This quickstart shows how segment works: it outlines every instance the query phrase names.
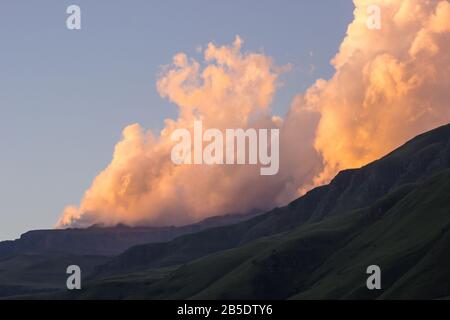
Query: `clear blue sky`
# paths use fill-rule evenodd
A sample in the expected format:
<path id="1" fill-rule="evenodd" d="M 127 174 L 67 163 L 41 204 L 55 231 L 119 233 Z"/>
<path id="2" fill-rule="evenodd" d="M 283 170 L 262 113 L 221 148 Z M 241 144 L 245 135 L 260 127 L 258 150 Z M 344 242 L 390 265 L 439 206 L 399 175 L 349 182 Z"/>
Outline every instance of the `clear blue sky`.
<path id="1" fill-rule="evenodd" d="M 164 118 L 176 116 L 176 107 L 160 97 L 156 90 L 155 81 L 161 65 L 170 63 L 173 55 L 181 51 L 200 58 L 195 48 L 211 41 L 220 44 L 230 44 L 237 34 L 244 38 L 244 51 L 261 51 L 273 57 L 278 65 L 293 64 L 293 70 L 282 79 L 285 84 L 276 95 L 273 107 L 275 114 L 284 115 L 293 97 L 304 90 L 319 77 L 328 78 L 334 72 L 329 62 L 336 52 L 352 17 L 353 5 L 350 0 L 285 1 L 281 0 L 214 1 L 210 0 L 162 1 L 121 1 L 1 0 L 0 5 L 0 235 L 0 240 L 17 238 L 21 233 L 31 229 L 52 228 L 66 204 L 77 204 L 95 176 L 110 162 L 114 145 L 119 139 L 124 126 L 138 121 L 143 127 L 160 130 Z M 80 5 L 82 12 L 82 31 L 71 31 L 66 28 L 66 7 L 72 4 Z M 310 72 L 310 64 L 314 65 L 314 72 Z"/>

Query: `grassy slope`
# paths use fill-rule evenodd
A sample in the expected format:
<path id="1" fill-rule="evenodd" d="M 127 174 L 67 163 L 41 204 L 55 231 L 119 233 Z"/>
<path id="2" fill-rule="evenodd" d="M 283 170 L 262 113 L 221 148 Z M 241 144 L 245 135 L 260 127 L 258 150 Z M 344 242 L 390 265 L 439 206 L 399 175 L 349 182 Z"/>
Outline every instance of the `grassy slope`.
<path id="1" fill-rule="evenodd" d="M 10 296 L 44 292 L 65 289 L 66 280 L 68 276 L 65 272 L 67 266 L 74 264 L 79 265 L 82 270 L 82 279 L 93 270 L 94 266 L 107 262 L 109 258 L 100 256 L 84 256 L 55 254 L 51 253 L 45 254 L 38 254 L 25 253 L 0 260 L 0 298 Z"/>
<path id="2" fill-rule="evenodd" d="M 438 265 L 429 266 L 428 273 L 436 273 L 441 281 L 435 281 L 431 284 L 437 289 L 429 292 L 411 290 L 413 284 L 403 280 L 410 273 L 416 273 L 422 260 L 440 244 L 447 232 L 450 221 L 450 173 L 447 171 L 430 179 L 415 189 L 386 213 L 384 217 L 361 232 L 349 243 L 338 251 L 323 265 L 311 275 L 311 287 L 297 294 L 294 298 L 390 298 L 438 298 L 442 295 L 437 288 L 448 288 L 450 283 L 445 281 L 447 277 L 442 274 Z M 365 287 L 365 268 L 373 263 L 381 266 L 383 291 L 368 291 Z M 405 292 L 400 295 L 396 288 L 400 283 Z"/>
<path id="3" fill-rule="evenodd" d="M 212 254 L 177 268 L 160 270 L 151 269 L 146 272 L 126 275 L 94 282 L 80 297 L 85 298 L 111 298 L 105 289 L 114 284 L 114 297 L 129 298 L 160 298 L 164 299 L 185 298 L 215 299 L 220 298 L 314 298 L 444 298 L 450 291 L 450 278 L 447 271 L 450 264 L 446 258 L 450 247 L 450 235 L 448 227 L 450 223 L 450 171 L 445 171 L 418 185 L 406 185 L 389 194 L 369 207 L 346 214 L 329 218 L 317 223 L 309 223 L 287 233 L 259 239 L 241 247 Z M 382 291 L 369 291 L 365 288 L 366 266 L 376 264 L 382 268 Z"/>

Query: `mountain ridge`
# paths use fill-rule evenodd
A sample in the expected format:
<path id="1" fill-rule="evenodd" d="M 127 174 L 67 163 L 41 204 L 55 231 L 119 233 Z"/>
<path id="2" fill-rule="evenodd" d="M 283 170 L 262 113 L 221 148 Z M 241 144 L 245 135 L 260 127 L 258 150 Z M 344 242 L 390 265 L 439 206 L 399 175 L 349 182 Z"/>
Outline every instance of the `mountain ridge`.
<path id="1" fill-rule="evenodd" d="M 19 253 L 28 253 L 49 252 L 84 255 L 104 255 L 109 256 L 118 254 L 135 245 L 154 242 L 165 242 L 185 234 L 194 233 L 211 227 L 243 221 L 252 218 L 260 213 L 256 211 L 246 214 L 233 214 L 211 217 L 192 224 L 178 227 L 173 226 L 161 227 L 144 226 L 134 227 L 123 225 L 118 225 L 113 227 L 93 226 L 84 229 L 80 228 L 64 229 L 33 230 L 23 233 L 19 239 L 0 242 L 0 258 Z"/>

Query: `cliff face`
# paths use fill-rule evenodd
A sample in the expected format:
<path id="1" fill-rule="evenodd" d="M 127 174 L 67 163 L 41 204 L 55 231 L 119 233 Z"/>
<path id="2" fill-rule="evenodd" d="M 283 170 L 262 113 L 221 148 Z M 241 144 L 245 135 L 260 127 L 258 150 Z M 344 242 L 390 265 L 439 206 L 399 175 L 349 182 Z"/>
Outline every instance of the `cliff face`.
<path id="1" fill-rule="evenodd" d="M 181 235 L 198 232 L 207 228 L 211 227 L 240 222 L 253 217 L 256 213 L 245 215 L 229 215 L 207 219 L 195 224 L 178 227 L 129 227 L 120 225 L 115 227 L 101 227 L 95 226 L 85 229 L 40 230 L 29 231 L 25 233 L 17 240 L 0 242 L 0 258 L 9 256 L 13 254 L 26 253 L 58 253 L 84 255 L 116 255 L 135 245 L 157 242 L 164 242 L 169 241 Z"/>
<path id="2" fill-rule="evenodd" d="M 328 217 L 340 214 L 359 208 L 368 206 L 391 191 L 405 184 L 419 182 L 438 172 L 450 168 L 450 125 L 446 125 L 416 137 L 384 157 L 361 168 L 341 171 L 329 184 L 312 190 L 283 208 L 278 208 L 258 218 L 257 222 L 245 236 L 245 242 L 259 237 L 289 230 L 305 222 L 316 222 Z"/>

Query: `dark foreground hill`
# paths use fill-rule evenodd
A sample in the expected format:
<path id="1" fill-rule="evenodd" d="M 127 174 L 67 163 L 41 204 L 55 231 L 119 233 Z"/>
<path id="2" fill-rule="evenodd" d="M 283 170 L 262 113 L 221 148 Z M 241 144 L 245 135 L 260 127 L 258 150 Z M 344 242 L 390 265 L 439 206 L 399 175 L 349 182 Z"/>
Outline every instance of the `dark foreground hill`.
<path id="1" fill-rule="evenodd" d="M 429 299 L 446 298 L 450 291 L 450 192 L 450 170 L 446 170 L 419 183 L 410 184 L 394 190 L 370 206 L 328 218 L 316 223 L 306 223 L 289 232 L 261 238 L 236 248 L 217 252 L 178 266 L 142 269 L 134 272 L 125 272 L 109 277 L 93 279 L 81 293 L 65 293 L 57 297 L 72 298 L 108 298 L 112 299 L 133 298 L 174 299 L 367 299 L 377 298 L 398 299 L 408 298 L 417 299 Z M 366 267 L 374 264 L 380 266 L 382 273 L 382 290 L 369 291 L 366 287 Z"/>
<path id="2" fill-rule="evenodd" d="M 91 264 L 82 290 L 78 292 L 63 291 L 47 294 L 39 293 L 35 298 L 110 298 L 114 299 L 133 298 L 173 299 L 177 298 L 228 299 L 351 298 L 445 298 L 450 296 L 450 232 L 450 124 L 421 135 L 379 160 L 361 168 L 343 171 L 328 185 L 317 188 L 286 206 L 236 224 L 218 227 L 179 237 L 170 241 L 136 246 L 113 258 Z M 382 273 L 382 289 L 370 291 L 366 287 L 366 267 L 374 264 L 380 266 Z"/>

